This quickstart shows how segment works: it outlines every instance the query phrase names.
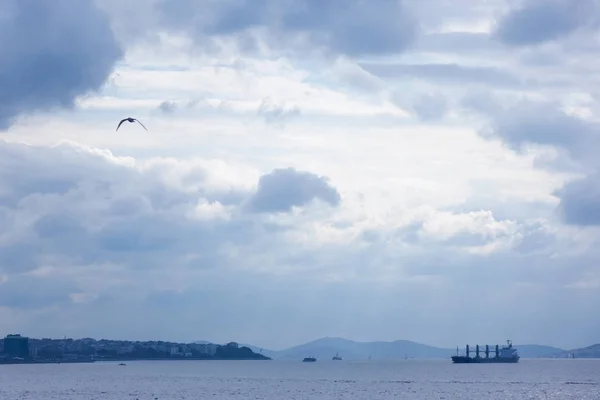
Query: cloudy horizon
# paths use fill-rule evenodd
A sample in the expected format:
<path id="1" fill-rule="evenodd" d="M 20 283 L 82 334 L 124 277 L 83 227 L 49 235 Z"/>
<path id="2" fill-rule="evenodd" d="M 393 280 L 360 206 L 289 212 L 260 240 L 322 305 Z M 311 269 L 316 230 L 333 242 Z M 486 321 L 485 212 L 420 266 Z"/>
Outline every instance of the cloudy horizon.
<path id="1" fill-rule="evenodd" d="M 276 350 L 324 337 L 340 337 L 360 341 L 405 339 L 451 349 L 469 342 L 546 344 L 568 349 L 600 342 L 600 321 L 591 317 L 600 305 L 600 163 L 596 154 L 600 144 L 600 74 L 593 63 L 600 46 L 600 0 L 554 0 L 346 0 L 343 7 L 335 0 L 98 0 L 58 1 L 6 0 L 0 6 L 0 32 L 11 39 L 0 43 L 0 308 L 0 334 L 19 333 L 34 337 L 87 337 L 144 340 L 239 342 Z M 119 119 L 132 116 L 148 127 L 125 123 L 115 132 Z"/>

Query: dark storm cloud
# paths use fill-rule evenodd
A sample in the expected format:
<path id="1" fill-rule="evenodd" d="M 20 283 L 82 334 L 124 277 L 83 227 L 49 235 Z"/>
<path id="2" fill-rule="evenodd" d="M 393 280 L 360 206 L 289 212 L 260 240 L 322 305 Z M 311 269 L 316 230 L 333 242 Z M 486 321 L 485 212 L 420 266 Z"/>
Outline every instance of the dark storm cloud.
<path id="1" fill-rule="evenodd" d="M 98 8 L 92 0 L 79 0 L 74 2 L 69 0 L 42 1 L 37 0 L 5 0 L 0 5 L 0 83 L 0 129 L 7 129 L 19 115 L 46 110 L 56 107 L 73 107 L 76 97 L 101 87 L 110 74 L 115 63 L 123 54 L 111 30 L 108 17 Z"/>
<path id="2" fill-rule="evenodd" d="M 298 207 L 306 205 L 316 199 L 322 200 L 332 206 L 336 206 L 340 204 L 341 200 L 341 196 L 335 188 L 329 184 L 326 178 L 317 175 L 309 172 L 299 171 L 292 168 L 285 169 L 277 169 L 270 173 L 262 176 L 259 180 L 258 187 L 256 193 L 251 197 L 246 205 L 247 209 L 253 212 L 286 212 L 291 210 L 294 206 Z"/>
<path id="3" fill-rule="evenodd" d="M 515 46 L 530 45 L 536 45 L 562 38 L 582 28 L 598 22 L 599 2 L 595 0 L 527 0 L 521 7 L 511 10 L 508 14 L 501 18 L 494 34 L 500 41 L 506 44 Z"/>
<path id="4" fill-rule="evenodd" d="M 190 34 L 199 44 L 207 49 L 215 49 L 216 43 L 210 38 L 221 37 L 234 37 L 242 50 L 251 52 L 258 50 L 258 43 L 254 37 L 246 34 L 250 28 L 262 28 L 268 44 L 277 49 L 283 50 L 323 48 L 332 53 L 354 56 L 373 54 L 394 53 L 406 49 L 414 40 L 417 30 L 417 24 L 401 1 L 393 0 L 350 0 L 342 2 L 335 0 L 285 0 L 281 1 L 269 0 L 207 0 L 203 1 L 187 0 L 161 0 L 156 4 L 163 24 L 169 29 Z"/>

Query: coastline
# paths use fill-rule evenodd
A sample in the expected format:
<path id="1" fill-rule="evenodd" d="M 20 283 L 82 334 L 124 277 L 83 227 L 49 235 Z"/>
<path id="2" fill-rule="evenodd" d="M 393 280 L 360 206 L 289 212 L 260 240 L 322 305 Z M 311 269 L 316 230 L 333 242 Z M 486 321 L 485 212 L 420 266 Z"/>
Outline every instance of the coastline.
<path id="1" fill-rule="evenodd" d="M 0 341 L 0 365 L 22 364 L 90 363 L 103 361 L 112 362 L 135 361 L 208 360 L 272 360 L 267 356 L 254 352 L 248 346 L 240 346 L 235 341 L 222 345 L 210 343 L 179 343 L 159 341 L 150 341 L 146 342 L 84 338 L 85 339 L 51 339 L 47 338 L 39 339 L 31 338 L 17 334 L 10 334 Z"/>
<path id="2" fill-rule="evenodd" d="M 147 361 L 272 361 L 272 358 L 260 358 L 262 359 L 254 358 L 190 358 L 130 358 L 108 359 L 78 360 L 4 360 L 0 361 L 0 365 L 18 365 L 25 364 L 29 365 L 34 364 L 76 364 L 87 363 L 120 362 Z"/>

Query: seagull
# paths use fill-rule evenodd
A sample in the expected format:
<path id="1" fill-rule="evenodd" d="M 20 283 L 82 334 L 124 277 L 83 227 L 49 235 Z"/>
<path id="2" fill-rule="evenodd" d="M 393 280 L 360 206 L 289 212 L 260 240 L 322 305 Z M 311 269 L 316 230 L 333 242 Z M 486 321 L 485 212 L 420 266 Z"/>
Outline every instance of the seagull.
<path id="1" fill-rule="evenodd" d="M 116 131 L 118 131 L 119 127 L 126 121 L 131 123 L 136 122 L 138 122 L 147 132 L 147 128 L 138 120 L 134 118 L 129 117 L 121 120 L 118 125 Z"/>

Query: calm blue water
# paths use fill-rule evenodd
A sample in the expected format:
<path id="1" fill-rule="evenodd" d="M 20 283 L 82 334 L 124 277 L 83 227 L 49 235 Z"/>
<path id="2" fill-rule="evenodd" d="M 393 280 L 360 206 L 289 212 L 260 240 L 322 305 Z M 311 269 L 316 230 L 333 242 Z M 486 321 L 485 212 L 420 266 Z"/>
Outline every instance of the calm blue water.
<path id="1" fill-rule="evenodd" d="M 23 399 L 38 400 L 57 399 L 65 400 L 120 399 L 126 400 L 209 399 L 477 399 L 600 399 L 600 360 L 565 360 L 523 360 L 518 364 L 454 365 L 448 360 L 411 360 L 392 362 L 320 361 L 314 364 L 291 361 L 197 361 L 127 362 L 127 366 L 119 366 L 115 363 L 28 365 L 0 365 L 0 400 Z"/>

